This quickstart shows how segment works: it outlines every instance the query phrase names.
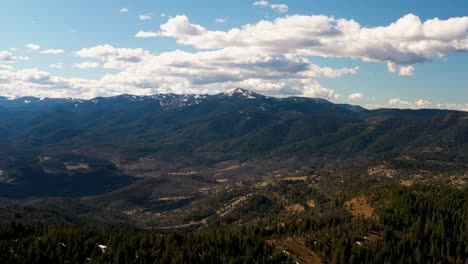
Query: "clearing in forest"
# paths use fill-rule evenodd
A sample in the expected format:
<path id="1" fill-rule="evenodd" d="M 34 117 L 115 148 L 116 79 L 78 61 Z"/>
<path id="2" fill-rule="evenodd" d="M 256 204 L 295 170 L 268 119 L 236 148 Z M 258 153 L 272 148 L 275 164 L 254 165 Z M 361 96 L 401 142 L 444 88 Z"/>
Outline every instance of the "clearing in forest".
<path id="1" fill-rule="evenodd" d="M 308 176 L 295 176 L 293 177 L 288 177 L 282 178 L 279 180 L 284 181 L 297 181 L 295 182 L 301 181 L 306 182 L 308 180 Z"/>
<path id="2" fill-rule="evenodd" d="M 374 214 L 374 210 L 371 205 L 368 201 L 366 196 L 362 196 L 356 197 L 350 200 L 345 203 L 345 207 L 354 217 L 358 217 L 371 218 L 375 216 Z"/>
<path id="3" fill-rule="evenodd" d="M 303 237 L 291 237 L 293 238 L 288 238 L 281 240 L 268 240 L 267 242 L 268 244 L 276 247 L 292 258 L 296 263 L 303 264 L 318 264 L 322 263 L 321 259 L 309 248 L 306 245 L 306 239 Z"/>

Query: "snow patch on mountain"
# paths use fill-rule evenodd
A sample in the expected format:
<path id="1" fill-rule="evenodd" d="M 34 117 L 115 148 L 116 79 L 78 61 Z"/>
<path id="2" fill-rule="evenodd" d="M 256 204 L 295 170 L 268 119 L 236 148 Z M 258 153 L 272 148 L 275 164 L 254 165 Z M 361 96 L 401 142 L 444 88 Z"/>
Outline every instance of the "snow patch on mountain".
<path id="1" fill-rule="evenodd" d="M 242 96 L 251 99 L 255 99 L 256 97 L 254 93 L 248 90 L 247 90 L 240 88 L 233 88 L 231 89 L 227 89 L 223 94 L 223 95 L 230 96 L 235 96 L 233 95 Z"/>

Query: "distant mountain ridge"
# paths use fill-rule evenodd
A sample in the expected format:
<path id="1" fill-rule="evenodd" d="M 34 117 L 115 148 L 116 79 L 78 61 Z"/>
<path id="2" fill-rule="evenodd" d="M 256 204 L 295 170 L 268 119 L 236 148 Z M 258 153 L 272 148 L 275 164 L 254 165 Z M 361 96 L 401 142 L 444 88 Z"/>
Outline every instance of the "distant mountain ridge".
<path id="1" fill-rule="evenodd" d="M 142 102 L 148 100 L 157 100 L 172 106 L 171 101 L 173 103 L 178 102 L 182 106 L 198 104 L 205 99 L 218 97 L 219 98 L 227 97 L 246 98 L 250 99 L 273 98 L 280 100 L 291 98 L 296 100 L 299 99 L 306 99 L 314 102 L 331 103 L 327 100 L 319 98 L 293 97 L 281 98 L 265 96 L 242 88 L 231 88 L 233 89 L 228 89 L 224 92 L 216 94 L 177 94 L 169 93 L 165 94 L 143 95 L 139 95 L 125 94 L 107 97 L 98 97 L 90 99 L 70 98 L 42 98 L 30 96 L 20 97 L 4 97 L 0 96 L 0 107 L 17 107 L 34 108 L 40 106 L 48 106 L 69 103 L 81 104 L 91 102 L 96 104 L 102 101 L 125 101 Z M 351 109 L 355 109 L 364 110 L 365 108 L 356 105 L 340 104 Z"/>
<path id="2" fill-rule="evenodd" d="M 90 181 L 97 175 L 105 175 L 87 194 L 117 188 L 133 180 L 127 176 L 157 175 L 197 167 L 209 168 L 223 161 L 277 161 L 278 166 L 292 169 L 303 164 L 315 165 L 335 163 L 340 164 L 344 161 L 352 163 L 359 160 L 388 159 L 429 160 L 435 164 L 459 164 L 464 167 L 468 162 L 468 112 L 430 109 L 418 110 L 384 109 L 368 110 L 361 107 L 334 103 L 321 99 L 298 97 L 274 98 L 237 88 L 215 95 L 188 95 L 162 94 L 150 96 L 123 95 L 111 97 L 100 97 L 89 100 L 73 99 L 54 99 L 26 97 L 13 99 L 0 98 L 0 191 L 14 193 L 23 186 L 35 186 L 37 191 L 50 188 L 37 183 L 39 178 L 56 181 L 61 191 L 49 190 L 55 195 L 63 194 L 80 195 L 73 188 L 73 180 L 82 185 L 80 178 Z M 269 166 L 258 168 L 259 172 L 270 170 Z M 64 175 L 82 175 L 71 178 Z"/>
<path id="3" fill-rule="evenodd" d="M 216 145 L 215 149 L 228 145 L 236 148 L 246 143 L 245 152 L 253 152 L 257 145 L 260 151 L 271 151 L 280 145 L 284 147 L 301 142 L 302 147 L 309 144 L 312 139 L 319 140 L 313 144 L 323 146 L 324 142 L 336 136 L 335 142 L 326 143 L 333 145 L 344 140 L 349 142 L 351 148 L 360 149 L 385 135 L 390 136 L 401 130 L 402 137 L 391 143 L 396 146 L 407 136 L 421 136 L 428 137 L 439 129 L 456 128 L 465 131 L 467 112 L 431 109 L 417 110 L 387 109 L 368 110 L 359 106 L 343 104 L 334 104 L 324 99 L 297 97 L 279 98 L 264 96 L 238 87 L 219 94 L 211 95 L 183 94 L 160 94 L 149 96 L 139 96 L 126 94 L 110 97 L 98 97 L 90 100 L 76 99 L 57 99 L 26 97 L 16 98 L 0 98 L 0 127 L 6 128 L 0 134 L 0 140 L 39 146 L 46 146 L 50 144 L 75 144 L 78 136 L 80 144 L 111 144 L 119 141 L 119 137 L 123 135 L 133 143 L 152 145 L 148 142 L 157 143 L 155 149 L 170 149 L 176 145 L 184 144 L 193 145 L 192 139 L 197 138 L 200 145 L 189 151 Z M 257 144 L 268 139 L 273 141 L 261 147 Z M 165 136 L 165 142 L 158 142 L 159 136 Z M 413 137 L 407 143 L 417 143 Z M 357 141 L 356 136 L 367 134 Z M 109 135 L 116 140 L 109 143 Z M 406 128 L 411 131 L 403 132 Z"/>

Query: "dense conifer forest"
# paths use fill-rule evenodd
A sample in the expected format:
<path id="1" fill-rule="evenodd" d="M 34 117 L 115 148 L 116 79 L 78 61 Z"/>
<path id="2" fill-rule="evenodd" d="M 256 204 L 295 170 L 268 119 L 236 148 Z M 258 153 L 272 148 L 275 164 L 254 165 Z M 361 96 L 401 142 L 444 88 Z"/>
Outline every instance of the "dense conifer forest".
<path id="1" fill-rule="evenodd" d="M 283 239 L 289 237 L 304 237 L 308 248 L 314 251 L 324 263 L 468 263 L 468 191 L 442 186 L 418 185 L 407 187 L 393 185 L 371 189 L 365 193 L 376 210 L 376 217 L 370 218 L 349 215 L 345 212 L 324 214 L 308 213 L 285 222 L 272 215 L 259 222 L 252 221 L 244 225 L 227 223 L 220 220 L 198 229 L 172 232 L 159 232 L 152 230 L 133 230 L 114 227 L 99 227 L 82 224 L 50 224 L 46 223 L 28 224 L 14 222 L 2 224 L 0 228 L 0 263 L 294 263 L 288 254 L 273 246 L 268 241 Z M 338 209 L 343 206 L 341 199 L 337 199 L 334 203 Z"/>

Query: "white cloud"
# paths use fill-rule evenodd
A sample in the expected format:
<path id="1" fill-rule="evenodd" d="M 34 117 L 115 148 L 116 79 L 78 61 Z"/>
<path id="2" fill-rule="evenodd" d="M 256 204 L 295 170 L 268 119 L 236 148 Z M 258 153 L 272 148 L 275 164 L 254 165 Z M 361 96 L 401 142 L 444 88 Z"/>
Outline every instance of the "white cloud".
<path id="1" fill-rule="evenodd" d="M 408 101 L 406 101 L 396 98 L 392 98 L 394 99 L 389 99 L 389 105 L 401 105 L 399 106 L 403 105 L 408 106 L 412 104 Z"/>
<path id="2" fill-rule="evenodd" d="M 23 69 L 16 72 L 13 77 L 15 80 L 20 81 L 26 83 L 28 83 L 40 85 L 50 85 L 56 83 L 58 83 L 61 78 L 52 76 L 50 73 L 34 68 L 35 69 Z"/>
<path id="3" fill-rule="evenodd" d="M 95 68 L 99 67 L 99 63 L 95 62 L 81 62 L 83 63 L 74 64 L 73 67 L 81 69 L 88 69 Z"/>
<path id="4" fill-rule="evenodd" d="M 392 62 L 388 62 L 390 63 L 387 63 L 387 67 L 389 72 L 395 73 L 395 72 L 399 71 L 399 66 L 396 64 Z"/>
<path id="5" fill-rule="evenodd" d="M 360 93 L 353 93 L 349 95 L 348 98 L 350 100 L 360 100 L 364 99 L 365 95 L 364 97 L 364 94 Z"/>
<path id="6" fill-rule="evenodd" d="M 12 66 L 8 65 L 1 65 L 0 63 L 0 71 L 12 71 L 14 68 Z"/>
<path id="7" fill-rule="evenodd" d="M 70 97 L 77 98 L 93 98 L 99 96 L 110 96 L 125 93 L 130 93 L 138 95 L 148 94 L 152 93 L 150 89 L 131 87 L 133 86 L 125 86 L 117 84 L 113 86 L 100 80 L 92 80 L 77 78 L 64 78 L 53 75 L 51 73 L 37 69 L 26 69 L 15 71 L 10 68 L 0 69 L 0 89 L 4 96 L 30 96 L 58 98 Z"/>
<path id="8" fill-rule="evenodd" d="M 99 87 L 95 81 L 74 78 L 68 79 L 52 75 L 48 72 L 37 69 L 26 69 L 15 71 L 11 69 L 0 69 L 0 88 L 5 96 L 29 96 L 33 95 L 39 97 L 78 97 L 89 98 L 94 97 L 98 94 L 97 90 Z"/>
<path id="9" fill-rule="evenodd" d="M 0 61 L 5 61 L 3 62 L 12 61 L 13 59 L 13 54 L 7 51 L 0 51 Z"/>
<path id="10" fill-rule="evenodd" d="M 49 68 L 60 69 L 64 68 L 64 67 L 63 63 L 53 63 L 55 64 L 51 64 L 50 63 Z"/>
<path id="11" fill-rule="evenodd" d="M 120 13 L 127 13 L 129 10 L 126 8 L 121 8 L 120 11 Z"/>
<path id="12" fill-rule="evenodd" d="M 438 104 L 434 105 L 434 108 L 442 109 L 455 110 L 464 111 L 468 112 L 468 103 L 466 104 L 449 104 L 445 103 L 443 104 Z"/>
<path id="13" fill-rule="evenodd" d="M 272 4 L 271 7 L 273 10 L 279 13 L 284 13 L 288 11 L 288 6 L 285 4 Z"/>
<path id="14" fill-rule="evenodd" d="M 186 16 L 177 16 L 170 19 L 160 27 L 159 36 L 175 38 L 179 44 L 192 46 L 199 49 L 221 49 L 231 47 L 240 47 L 253 50 L 265 54 L 294 54 L 302 56 L 310 56 L 358 58 L 366 62 L 370 61 L 388 63 L 390 71 L 397 72 L 402 75 L 409 75 L 413 74 L 415 64 L 429 62 L 436 58 L 459 52 L 468 52 L 468 17 L 458 17 L 445 20 L 433 19 L 421 22 L 419 17 L 410 14 L 389 25 L 369 28 L 363 27 L 355 21 L 324 16 L 307 16 L 299 15 L 289 16 L 271 21 L 262 20 L 256 24 L 249 24 L 239 28 L 233 28 L 227 31 L 210 31 L 200 25 L 192 24 Z"/>
<path id="15" fill-rule="evenodd" d="M 390 99 L 388 103 L 390 107 L 405 108 L 415 109 L 428 108 L 438 108 L 430 102 L 426 100 L 422 99 L 416 100 L 418 101 L 412 102 L 408 101 L 399 99 L 400 98 L 392 98 L 394 99 Z"/>
<path id="16" fill-rule="evenodd" d="M 412 76 L 414 71 L 414 66 L 408 65 L 410 66 L 401 66 L 399 70 L 399 75 L 406 76 Z"/>
<path id="17" fill-rule="evenodd" d="M 102 45 L 90 48 L 86 48 L 81 50 L 75 53 L 80 57 L 87 58 L 102 59 L 100 60 L 105 61 L 104 68 L 121 69 L 125 68 L 130 65 L 141 61 L 143 57 L 149 54 L 148 52 L 142 49 L 115 48 L 107 44 Z"/>
<path id="18" fill-rule="evenodd" d="M 225 23 L 230 19 L 226 17 L 227 18 L 217 18 L 215 19 L 215 23 Z"/>
<path id="19" fill-rule="evenodd" d="M 148 20 L 152 19 L 152 16 L 150 15 L 142 15 L 138 16 L 139 19 L 140 20 L 145 21 L 143 20 Z"/>
<path id="20" fill-rule="evenodd" d="M 16 60 L 24 60 L 22 61 L 30 60 L 30 57 L 26 56 L 13 56 L 13 59 Z"/>
<path id="21" fill-rule="evenodd" d="M 422 107 L 431 105 L 431 102 L 430 102 L 426 100 L 420 99 L 416 101 L 415 100 L 414 104 L 419 107 Z"/>
<path id="22" fill-rule="evenodd" d="M 39 53 L 46 54 L 51 54 L 56 55 L 65 53 L 64 52 L 64 50 L 62 49 L 50 49 L 42 51 Z"/>
<path id="23" fill-rule="evenodd" d="M 388 62 L 387 65 L 389 72 L 394 72 L 392 73 L 398 72 L 399 75 L 404 76 L 412 76 L 414 72 L 414 66 L 411 65 L 405 66 L 398 65 L 392 62 Z"/>
<path id="24" fill-rule="evenodd" d="M 251 4 L 254 6 L 259 6 L 264 7 L 269 5 L 269 2 L 267 1 L 257 1 Z"/>
<path id="25" fill-rule="evenodd" d="M 31 43 L 28 44 L 24 46 L 33 51 L 36 51 L 40 49 L 41 47 L 39 45 Z"/>
<path id="26" fill-rule="evenodd" d="M 140 31 L 135 34 L 136 39 L 137 38 L 150 38 L 159 37 L 160 35 L 160 33 L 158 32 Z"/>
<path id="27" fill-rule="evenodd" d="M 95 58 L 102 58 L 113 55 L 118 55 L 118 50 L 113 47 L 107 44 L 103 45 L 97 46 L 90 48 L 86 48 L 76 52 L 76 55 L 80 57 Z"/>
<path id="28" fill-rule="evenodd" d="M 77 51 L 77 55 L 83 57 L 101 59 L 106 67 L 122 69 L 120 73 L 114 75 L 110 74 L 105 75 L 100 81 L 111 87 L 123 86 L 150 89 L 153 93 L 164 92 L 182 93 L 186 92 L 199 93 L 203 91 L 212 92 L 218 88 L 241 87 L 268 94 L 319 96 L 335 100 L 339 95 L 334 91 L 322 87 L 313 78 L 319 77 L 332 78 L 347 74 L 355 74 L 359 68 L 345 68 L 341 69 L 323 68 L 311 63 L 308 59 L 293 55 L 264 55 L 241 48 L 232 48 L 203 52 L 192 53 L 181 51 L 166 52 L 156 55 L 140 49 L 123 49 L 115 48 L 109 45 L 104 45 Z"/>
<path id="29" fill-rule="evenodd" d="M 161 13 L 161 17 L 166 17 L 166 14 L 165 13 Z"/>
<path id="30" fill-rule="evenodd" d="M 413 102 L 407 100 L 403 100 L 398 98 L 393 98 L 388 101 L 388 104 L 366 104 L 365 107 L 369 109 L 384 108 L 389 108 L 412 109 L 442 109 L 451 110 L 468 111 L 468 103 L 463 104 L 437 103 L 432 103 L 426 100 L 422 99 L 417 100 Z"/>

